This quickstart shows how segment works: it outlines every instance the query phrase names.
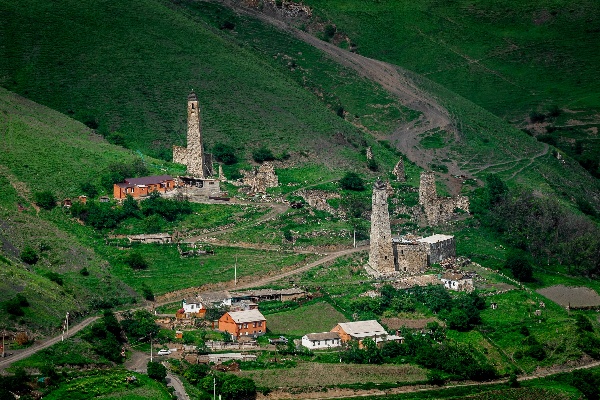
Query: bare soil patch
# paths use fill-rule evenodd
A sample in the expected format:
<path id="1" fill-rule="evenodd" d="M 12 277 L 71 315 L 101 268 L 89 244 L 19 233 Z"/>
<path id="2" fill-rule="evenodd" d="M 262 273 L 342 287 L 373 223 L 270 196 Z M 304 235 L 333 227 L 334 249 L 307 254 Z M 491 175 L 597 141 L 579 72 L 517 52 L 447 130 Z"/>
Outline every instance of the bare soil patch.
<path id="1" fill-rule="evenodd" d="M 589 307 L 600 306 L 600 297 L 597 292 L 592 289 L 585 287 L 569 287 L 562 285 L 556 285 L 550 287 L 537 290 L 538 293 L 546 297 L 564 307 L 570 306 L 571 307 Z"/>

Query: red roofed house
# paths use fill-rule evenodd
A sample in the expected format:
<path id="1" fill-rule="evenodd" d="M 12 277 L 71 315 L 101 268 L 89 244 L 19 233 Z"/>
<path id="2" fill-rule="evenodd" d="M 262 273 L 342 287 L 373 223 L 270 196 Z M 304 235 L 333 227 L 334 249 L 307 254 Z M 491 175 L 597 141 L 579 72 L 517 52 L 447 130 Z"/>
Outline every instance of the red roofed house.
<path id="1" fill-rule="evenodd" d="M 259 336 L 266 333 L 266 319 L 256 308 L 251 310 L 232 312 L 227 312 L 218 320 L 218 330 L 230 333 L 234 338 L 238 338 L 242 336 Z"/>
<path id="2" fill-rule="evenodd" d="M 161 175 L 159 176 L 153 176 L 137 178 L 127 178 L 121 183 L 114 184 L 114 198 L 119 199 L 124 199 L 128 194 L 135 198 L 146 196 L 155 191 L 164 192 L 175 188 L 175 183 L 172 177 L 168 175 Z"/>

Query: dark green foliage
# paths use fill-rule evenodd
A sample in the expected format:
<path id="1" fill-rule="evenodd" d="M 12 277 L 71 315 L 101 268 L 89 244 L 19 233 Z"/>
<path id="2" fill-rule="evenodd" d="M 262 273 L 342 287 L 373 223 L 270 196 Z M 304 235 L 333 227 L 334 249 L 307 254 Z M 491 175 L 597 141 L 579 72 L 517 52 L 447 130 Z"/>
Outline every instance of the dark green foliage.
<path id="1" fill-rule="evenodd" d="M 216 379 L 216 389 L 217 393 L 221 394 L 222 398 L 226 400 L 254 400 L 256 397 L 256 386 L 253 380 L 246 378 L 241 378 L 235 375 L 219 373 L 211 376 L 206 376 L 199 382 L 198 386 L 208 393 L 213 393 L 213 379 Z"/>
<path id="2" fill-rule="evenodd" d="M 164 226 L 166 222 L 162 215 L 154 214 L 149 216 L 144 219 L 144 232 L 149 233 L 159 233 L 163 231 Z"/>
<path id="3" fill-rule="evenodd" d="M 159 192 L 154 192 L 141 204 L 141 209 L 144 215 L 148 216 L 156 214 L 161 216 L 166 220 L 171 222 L 176 220 L 181 216 L 189 214 L 192 212 L 192 207 L 189 201 L 185 200 L 179 201 L 177 200 L 165 199 L 160 196 Z"/>
<path id="4" fill-rule="evenodd" d="M 121 350 L 123 341 L 120 326 L 114 315 L 109 312 L 105 312 L 103 318 L 102 318 L 91 326 L 90 330 L 82 335 L 83 339 L 90 343 L 92 345 L 94 352 L 110 361 L 118 363 L 123 362 L 123 358 L 121 355 Z"/>
<path id="5" fill-rule="evenodd" d="M 46 277 L 53 282 L 61 286 L 63 285 L 63 280 L 61 275 L 55 272 L 48 272 L 47 274 L 46 272 Z"/>
<path id="6" fill-rule="evenodd" d="M 545 121 L 546 117 L 546 115 L 537 111 L 533 111 L 529 114 L 530 120 L 533 123 L 540 123 Z"/>
<path id="7" fill-rule="evenodd" d="M 533 269 L 531 263 L 530 263 L 526 253 L 522 251 L 514 250 L 509 252 L 505 264 L 505 268 L 509 269 L 517 280 L 525 282 L 529 282 L 533 281 Z"/>
<path id="8" fill-rule="evenodd" d="M 375 172 L 379 170 L 379 166 L 373 157 L 367 161 L 367 165 L 368 169 Z"/>
<path id="9" fill-rule="evenodd" d="M 44 209 L 49 210 L 53 209 L 56 205 L 56 198 L 51 191 L 45 190 L 46 191 L 36 192 L 33 195 L 35 203 L 40 207 Z"/>
<path id="10" fill-rule="evenodd" d="M 365 213 L 371 210 L 371 202 L 365 197 L 358 194 L 350 194 L 343 197 L 341 201 L 341 205 L 346 212 L 349 217 L 353 218 L 358 219 L 362 218 Z"/>
<path id="11" fill-rule="evenodd" d="M 202 364 L 192 364 L 185 370 L 184 376 L 191 384 L 195 385 L 199 384 L 202 379 L 207 376 L 211 369 L 208 365 Z"/>
<path id="12" fill-rule="evenodd" d="M 252 152 L 252 157 L 254 161 L 258 163 L 262 163 L 266 161 L 271 161 L 275 160 L 275 158 L 271 150 L 264 146 L 258 149 L 257 149 Z"/>
<path id="13" fill-rule="evenodd" d="M 600 374 L 588 370 L 582 369 L 573 372 L 572 379 L 572 385 L 582 392 L 587 399 L 592 400 L 596 400 L 600 399 Z"/>
<path id="14" fill-rule="evenodd" d="M 224 306 L 220 306 L 222 307 L 208 307 L 206 311 L 205 318 L 207 320 L 211 321 L 218 320 L 226 312 L 229 310 Z"/>
<path id="15" fill-rule="evenodd" d="M 28 307 L 29 303 L 25 297 L 21 294 L 17 294 L 16 296 L 11 299 L 7 301 L 2 305 L 5 311 L 10 314 L 14 316 L 24 316 L 25 314 L 23 307 Z"/>
<path id="16" fill-rule="evenodd" d="M 88 267 L 84 267 L 80 270 L 80 274 L 83 276 L 89 276 L 90 274 L 87 268 Z"/>
<path id="17" fill-rule="evenodd" d="M 122 205 L 121 210 L 121 214 L 120 218 L 131 218 L 129 217 L 140 218 L 140 208 L 138 203 L 131 195 L 127 195 Z"/>
<path id="18" fill-rule="evenodd" d="M 533 344 L 525 351 L 525 355 L 526 355 L 540 361 L 544 360 L 546 357 L 546 352 L 544 348 L 541 344 Z"/>
<path id="19" fill-rule="evenodd" d="M 95 198 L 98 194 L 98 191 L 96 187 L 91 183 L 90 182 L 86 182 L 80 185 L 81 192 L 82 191 L 87 197 L 91 198 Z"/>
<path id="20" fill-rule="evenodd" d="M 347 172 L 344 176 L 339 182 L 342 189 L 356 191 L 361 191 L 365 190 L 365 184 L 363 180 L 357 173 L 353 172 Z"/>
<path id="21" fill-rule="evenodd" d="M 334 36 L 336 32 L 336 28 L 334 25 L 330 24 L 326 25 L 323 32 L 326 39 L 330 39 Z"/>
<path id="22" fill-rule="evenodd" d="M 549 109 L 548 114 L 549 117 L 555 118 L 561 115 L 562 114 L 562 110 L 556 105 L 552 105 Z"/>
<path id="23" fill-rule="evenodd" d="M 213 150 L 213 155 L 216 159 L 218 161 L 222 162 L 227 165 L 231 165 L 237 163 L 237 158 L 235 154 L 235 149 L 231 146 L 219 142 L 214 145 Z"/>
<path id="24" fill-rule="evenodd" d="M 142 269 L 146 269 L 148 266 L 148 262 L 147 262 L 142 254 L 137 252 L 132 252 L 127 255 L 125 259 L 125 263 L 133 269 L 138 270 Z"/>
<path id="25" fill-rule="evenodd" d="M 526 325 L 522 325 L 519 331 L 522 335 L 526 336 L 526 337 L 530 335 L 530 332 Z"/>
<path id="26" fill-rule="evenodd" d="M 121 322 L 122 327 L 130 340 L 136 340 L 148 342 L 150 340 L 150 336 L 156 337 L 159 331 L 159 327 L 155 323 L 152 314 L 146 310 L 136 310 L 134 313 L 128 312 L 123 314 L 124 318 Z"/>
<path id="27" fill-rule="evenodd" d="M 32 265 L 36 264 L 39 260 L 39 257 L 37 253 L 32 247 L 27 245 L 22 251 L 20 255 L 21 260 L 26 263 Z"/>
<path id="28" fill-rule="evenodd" d="M 501 203 L 504 199 L 508 192 L 508 188 L 504 182 L 497 175 L 493 174 L 488 174 L 486 177 L 486 189 L 488 197 L 488 205 L 491 206 Z"/>
<path id="29" fill-rule="evenodd" d="M 441 386 L 445 384 L 445 379 L 443 375 L 440 371 L 433 369 L 435 370 L 431 370 L 427 371 L 427 382 L 432 385 Z"/>
<path id="30" fill-rule="evenodd" d="M 150 301 L 154 301 L 155 298 L 153 292 L 151 288 L 150 288 L 144 283 L 141 290 L 143 295 L 144 299 Z"/>
<path id="31" fill-rule="evenodd" d="M 164 382 L 165 380 L 167 375 L 167 371 L 165 366 L 158 362 L 148 362 L 147 367 L 147 373 L 149 377 L 160 382 Z"/>
<path id="32" fill-rule="evenodd" d="M 107 203 L 87 202 L 87 210 L 82 212 L 80 218 L 87 224 L 98 230 L 115 228 L 120 220 L 121 215 L 118 209 L 114 208 L 111 204 Z"/>
<path id="33" fill-rule="evenodd" d="M 292 232 L 289 229 L 285 229 L 283 233 L 284 237 L 288 242 L 292 242 L 293 240 L 293 236 Z"/>
<path id="34" fill-rule="evenodd" d="M 518 388 L 520 387 L 520 383 L 517 378 L 517 376 L 515 372 L 512 372 L 509 377 L 508 383 L 509 387 L 514 388 Z"/>
<path id="35" fill-rule="evenodd" d="M 577 314 L 575 318 L 576 320 L 576 324 L 577 328 L 581 331 L 588 332 L 594 332 L 594 330 L 593 326 L 591 322 L 585 315 L 581 314 Z"/>
<path id="36" fill-rule="evenodd" d="M 597 336 L 592 333 L 588 332 L 581 332 L 578 339 L 577 345 L 580 349 L 591 357 L 597 360 L 600 360 L 600 340 Z"/>

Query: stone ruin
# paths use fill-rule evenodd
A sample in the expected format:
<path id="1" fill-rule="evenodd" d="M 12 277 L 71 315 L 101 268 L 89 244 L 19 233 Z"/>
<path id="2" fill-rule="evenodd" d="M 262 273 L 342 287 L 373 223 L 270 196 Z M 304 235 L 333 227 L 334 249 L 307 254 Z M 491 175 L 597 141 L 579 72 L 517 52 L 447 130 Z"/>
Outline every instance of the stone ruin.
<path id="1" fill-rule="evenodd" d="M 344 217 L 345 213 L 338 209 L 334 209 L 331 205 L 327 203 L 327 200 L 332 199 L 341 199 L 341 195 L 339 193 L 335 193 L 322 190 L 306 189 L 298 192 L 298 195 L 302 196 L 307 203 L 313 208 L 317 210 L 324 211 L 328 212 L 332 214 L 340 217 Z"/>
<path id="2" fill-rule="evenodd" d="M 278 178 L 275 172 L 273 164 L 269 162 L 264 162 L 258 169 L 254 169 L 250 171 L 241 171 L 244 176 L 243 179 L 243 184 L 250 187 L 250 193 L 266 193 L 266 189 L 279 186 Z"/>
<path id="3" fill-rule="evenodd" d="M 455 197 L 438 197 L 435 182 L 435 174 L 431 172 L 421 172 L 419 192 L 419 203 L 423 208 L 428 225 L 437 225 L 448 221 L 454 217 L 456 208 L 469 212 L 469 199 L 465 196 L 460 195 Z"/>
<path id="4" fill-rule="evenodd" d="M 187 147 L 177 146 L 173 146 L 173 162 L 186 165 L 188 174 L 194 177 L 201 178 L 206 178 L 213 175 L 212 158 L 211 154 L 204 153 L 201 131 L 201 124 L 199 104 L 197 96 L 193 90 L 188 96 L 187 115 Z"/>
<path id="5" fill-rule="evenodd" d="M 366 159 L 368 160 L 372 160 L 373 158 L 373 154 L 372 147 L 370 146 L 366 148 Z"/>
<path id="6" fill-rule="evenodd" d="M 406 176 L 405 172 L 404 161 L 402 157 L 401 157 L 396 165 L 393 170 L 392 173 L 395 177 L 397 182 L 405 182 L 406 180 Z"/>
<path id="7" fill-rule="evenodd" d="M 394 263 L 390 222 L 387 200 L 388 196 L 386 184 L 380 180 L 377 180 L 373 187 L 371 222 L 370 245 L 368 266 L 377 274 L 383 275 L 395 273 L 396 269 Z"/>

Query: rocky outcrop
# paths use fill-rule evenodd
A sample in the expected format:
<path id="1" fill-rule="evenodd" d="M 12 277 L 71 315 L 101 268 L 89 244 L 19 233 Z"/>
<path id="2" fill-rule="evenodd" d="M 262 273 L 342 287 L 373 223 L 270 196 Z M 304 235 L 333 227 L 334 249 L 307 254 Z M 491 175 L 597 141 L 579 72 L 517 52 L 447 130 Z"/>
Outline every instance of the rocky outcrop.
<path id="1" fill-rule="evenodd" d="M 400 158 L 400 159 L 394 168 L 392 172 L 398 182 L 405 182 L 406 180 L 406 176 L 405 171 L 404 162 L 403 158 Z"/>
<path id="2" fill-rule="evenodd" d="M 257 169 L 250 171 L 242 171 L 243 175 L 243 184 L 250 187 L 250 193 L 266 193 L 266 189 L 279 186 L 278 178 L 275 172 L 273 164 L 269 162 L 265 162 Z"/>
<path id="3" fill-rule="evenodd" d="M 340 194 L 326 191 L 322 190 L 302 190 L 298 192 L 298 195 L 302 196 L 306 202 L 313 208 L 317 210 L 325 211 L 337 216 L 344 217 L 345 213 L 338 209 L 333 208 L 327 201 L 331 199 L 341 199 Z"/>

